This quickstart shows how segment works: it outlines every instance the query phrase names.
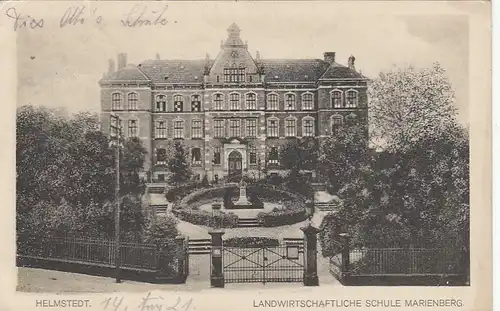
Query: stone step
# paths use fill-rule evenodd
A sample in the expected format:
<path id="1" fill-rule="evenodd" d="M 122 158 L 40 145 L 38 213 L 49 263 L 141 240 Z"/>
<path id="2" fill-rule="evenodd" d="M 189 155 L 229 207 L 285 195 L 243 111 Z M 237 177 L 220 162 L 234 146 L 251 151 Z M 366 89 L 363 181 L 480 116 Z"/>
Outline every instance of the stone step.
<path id="1" fill-rule="evenodd" d="M 163 194 L 165 191 L 165 187 L 159 186 L 151 186 L 147 188 L 148 193 L 150 193 Z"/>

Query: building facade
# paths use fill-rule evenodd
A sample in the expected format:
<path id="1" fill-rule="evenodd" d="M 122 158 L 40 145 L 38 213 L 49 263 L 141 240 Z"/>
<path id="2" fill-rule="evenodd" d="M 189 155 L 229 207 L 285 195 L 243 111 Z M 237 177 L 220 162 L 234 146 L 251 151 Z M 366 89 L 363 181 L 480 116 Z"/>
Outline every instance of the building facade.
<path id="1" fill-rule="evenodd" d="M 206 174 L 209 179 L 243 173 L 258 177 L 262 170 L 281 172 L 279 162 L 279 149 L 290 139 L 308 137 L 322 138 L 335 134 L 335 129 L 344 125 L 348 117 L 368 126 L 367 95 L 367 79 L 355 70 L 353 55 L 348 60 L 348 66 L 343 66 L 336 62 L 334 52 L 324 52 L 324 59 L 261 59 L 259 53 L 253 58 L 240 36 L 240 30 L 235 23 L 228 28 L 228 38 L 221 43 L 219 55 L 213 60 L 208 55 L 202 60 L 163 60 L 157 55 L 156 60 L 148 60 L 136 65 L 128 65 L 126 53 L 118 54 L 117 67 L 111 59 L 108 71 L 101 80 L 101 119 L 103 131 L 109 130 L 112 114 L 121 117 L 125 137 L 139 137 L 149 154 L 144 169 L 152 173 L 152 179 L 162 181 L 166 175 L 167 150 L 174 141 L 182 141 L 189 153 L 189 160 L 193 172 L 202 176 Z"/>

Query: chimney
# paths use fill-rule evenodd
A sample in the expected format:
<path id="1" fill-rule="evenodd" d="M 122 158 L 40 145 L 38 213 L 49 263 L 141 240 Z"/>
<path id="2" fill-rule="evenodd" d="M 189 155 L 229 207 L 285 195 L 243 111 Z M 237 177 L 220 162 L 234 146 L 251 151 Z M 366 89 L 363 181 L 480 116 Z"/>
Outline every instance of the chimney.
<path id="1" fill-rule="evenodd" d="M 118 55 L 117 70 L 119 70 L 125 68 L 127 64 L 127 54 L 125 53 L 119 53 Z"/>
<path id="2" fill-rule="evenodd" d="M 156 60 L 160 60 L 161 58 L 159 53 L 156 53 Z"/>
<path id="3" fill-rule="evenodd" d="M 108 74 L 110 74 L 114 73 L 116 69 L 115 62 L 113 59 L 109 59 L 108 62 Z"/>
<path id="4" fill-rule="evenodd" d="M 330 64 L 334 63 L 335 61 L 335 52 L 325 52 L 324 55 L 324 61 L 329 63 Z"/>
<path id="5" fill-rule="evenodd" d="M 351 55 L 348 60 L 348 66 L 351 70 L 355 70 L 355 57 L 352 55 Z"/>
<path id="6" fill-rule="evenodd" d="M 258 51 L 256 51 L 256 61 L 259 62 L 260 62 L 260 52 Z"/>

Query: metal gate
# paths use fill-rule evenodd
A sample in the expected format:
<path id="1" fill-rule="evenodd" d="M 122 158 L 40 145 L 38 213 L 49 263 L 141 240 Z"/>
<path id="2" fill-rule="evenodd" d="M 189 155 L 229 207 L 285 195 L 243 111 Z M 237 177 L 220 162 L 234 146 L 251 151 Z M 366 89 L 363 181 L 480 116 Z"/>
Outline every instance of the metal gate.
<path id="1" fill-rule="evenodd" d="M 223 267 L 224 279 L 226 283 L 267 282 L 302 282 L 304 273 L 304 256 L 303 247 L 298 245 L 286 245 L 282 246 L 256 247 L 249 248 L 223 247 Z"/>

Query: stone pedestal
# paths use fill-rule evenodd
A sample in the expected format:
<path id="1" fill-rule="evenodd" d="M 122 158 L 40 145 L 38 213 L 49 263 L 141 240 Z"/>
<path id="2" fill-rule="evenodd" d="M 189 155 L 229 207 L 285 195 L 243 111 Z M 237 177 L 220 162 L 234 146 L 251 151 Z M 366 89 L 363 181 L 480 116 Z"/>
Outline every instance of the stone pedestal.
<path id="1" fill-rule="evenodd" d="M 225 232 L 219 229 L 215 229 L 209 232 L 212 239 L 211 264 L 211 271 L 210 278 L 211 286 L 214 287 L 223 288 L 224 286 L 223 262 L 222 259 L 223 252 L 222 247 L 223 245 L 222 236 Z"/>
<path id="2" fill-rule="evenodd" d="M 240 188 L 240 193 L 238 201 L 234 203 L 234 205 L 241 206 L 248 206 L 252 204 L 248 201 L 246 193 L 246 187 L 245 185 L 241 185 Z"/>
<path id="3" fill-rule="evenodd" d="M 305 257 L 305 268 L 303 282 L 305 286 L 319 286 L 319 279 L 317 273 L 317 234 L 320 230 L 314 227 L 309 223 L 309 225 L 300 229 L 304 232 L 304 237 L 305 247 L 304 251 L 306 252 Z"/>

